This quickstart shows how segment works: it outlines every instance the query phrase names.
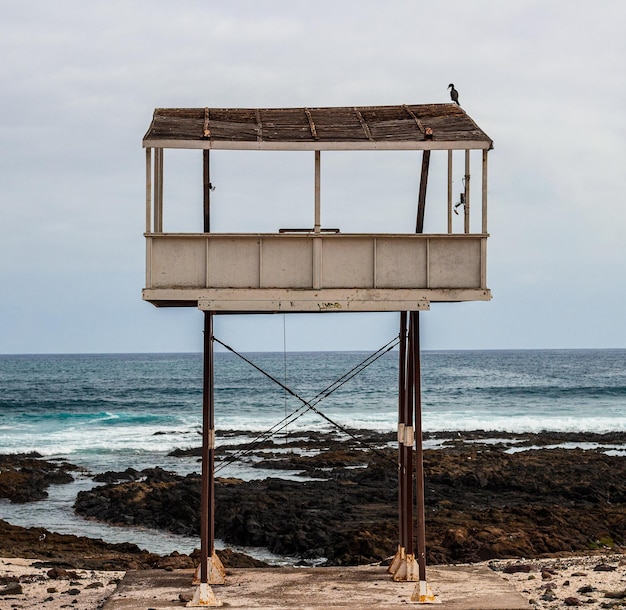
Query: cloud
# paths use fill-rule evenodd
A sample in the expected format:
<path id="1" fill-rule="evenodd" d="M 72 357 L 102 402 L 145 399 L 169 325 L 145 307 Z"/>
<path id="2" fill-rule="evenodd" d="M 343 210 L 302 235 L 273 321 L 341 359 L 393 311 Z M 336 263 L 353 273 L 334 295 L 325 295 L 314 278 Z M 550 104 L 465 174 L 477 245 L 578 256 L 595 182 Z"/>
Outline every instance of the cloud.
<path id="1" fill-rule="evenodd" d="M 621 103 L 626 89 L 622 66 L 626 43 L 622 34 L 626 5 L 602 0 L 582 9 L 562 0 L 547 4 L 528 0 L 510 3 L 446 1 L 428 4 L 406 0 L 319 1 L 313 6 L 284 0 L 234 0 L 228 3 L 101 0 L 26 1 L 1 3 L 0 39 L 2 96 L 0 103 L 0 277 L 3 288 L 0 315 L 8 328 L 25 329 L 34 310 L 21 306 L 45 276 L 47 293 L 64 302 L 50 315 L 59 332 L 34 335 L 20 347 L 19 335 L 0 334 L 0 352 L 85 350 L 134 351 L 161 349 L 200 349 L 195 337 L 198 315 L 159 311 L 140 301 L 144 256 L 144 154 L 140 144 L 155 107 L 302 106 L 448 102 L 447 83 L 455 82 L 464 108 L 495 141 L 489 168 L 489 275 L 494 302 L 435 307 L 423 317 L 429 347 L 541 347 L 626 345 L 626 333 L 617 309 L 610 304 L 624 298 L 626 206 L 622 204 L 626 125 Z M 249 230 L 310 223 L 312 200 L 312 160 L 306 155 L 267 156 L 224 153 L 211 157 L 216 185 L 214 222 L 219 226 Z M 323 221 L 357 229 L 380 225 L 392 230 L 414 224 L 419 154 L 367 155 L 323 155 Z M 167 153 L 166 224 L 183 227 L 198 223 L 199 164 L 193 155 Z M 426 221 L 435 223 L 442 197 L 434 154 Z M 320 325 L 312 344 L 336 331 L 331 318 L 307 320 L 294 326 Z M 579 295 L 602 294 L 602 314 L 589 314 L 589 301 Z M 259 347 L 244 323 L 239 336 L 234 321 L 229 328 L 246 345 Z M 97 317 L 115 316 L 105 328 L 89 323 L 88 309 Z M 594 332 L 571 332 L 582 318 Z M 381 319 L 371 325 L 387 329 L 395 325 Z"/>

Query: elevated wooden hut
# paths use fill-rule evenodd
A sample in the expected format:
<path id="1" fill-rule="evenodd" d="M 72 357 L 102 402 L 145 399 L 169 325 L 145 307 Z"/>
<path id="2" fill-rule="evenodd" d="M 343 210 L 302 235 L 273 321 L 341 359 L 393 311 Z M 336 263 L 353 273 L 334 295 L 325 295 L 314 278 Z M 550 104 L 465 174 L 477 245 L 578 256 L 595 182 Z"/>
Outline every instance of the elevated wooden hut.
<path id="1" fill-rule="evenodd" d="M 158 307 L 194 307 L 204 311 L 205 366 L 203 416 L 201 561 L 197 576 L 198 588 L 191 606 L 219 605 L 209 585 L 222 582 L 225 575 L 213 548 L 214 503 L 213 498 L 214 421 L 213 388 L 213 315 L 230 313 L 400 311 L 398 460 L 399 472 L 399 548 L 390 570 L 395 580 L 418 581 L 412 602 L 434 600 L 426 581 L 419 347 L 419 311 L 428 309 L 433 302 L 485 301 L 491 298 L 486 271 L 487 241 L 487 158 L 493 142 L 457 104 L 432 104 L 362 107 L 264 109 L 157 109 L 142 143 L 146 150 L 146 282 L 142 297 Z M 314 175 L 311 226 L 279 229 L 270 233 L 220 233 L 211 231 L 210 151 L 228 150 L 281 151 L 311 151 Z M 321 152 L 326 151 L 402 151 L 422 151 L 415 225 L 400 233 L 349 233 L 321 227 Z M 202 151 L 203 175 L 203 232 L 168 232 L 164 226 L 164 193 L 165 149 L 188 149 Z M 436 204 L 447 208 L 447 230 L 439 233 L 423 233 L 430 162 L 432 152 L 447 155 L 447 200 Z M 463 185 L 457 201 L 453 191 L 453 160 L 455 151 L 463 154 Z M 476 205 L 470 189 L 472 155 L 480 157 L 479 197 Z M 413 478 L 417 481 L 417 553 L 414 548 Z M 460 210 L 463 222 L 456 226 L 452 217 Z M 260 202 L 271 213 L 272 201 Z"/>
<path id="2" fill-rule="evenodd" d="M 487 153 L 493 142 L 458 105 L 450 104 L 372 107 L 268 109 L 157 109 L 142 143 L 146 149 L 146 223 L 147 275 L 143 298 L 158 306 L 189 306 L 220 312 L 389 311 L 425 309 L 430 302 L 489 300 L 486 276 L 487 208 Z M 209 154 L 210 150 L 309 151 L 314 152 L 315 189 L 311 227 L 265 233 L 210 233 Z M 320 164 L 321 151 L 350 151 L 424 150 L 416 225 L 399 234 L 354 234 L 323 230 L 321 225 Z M 163 211 L 164 149 L 197 149 L 204 152 L 204 181 L 205 233 L 170 233 L 164 230 Z M 441 234 L 422 234 L 430 151 L 445 151 L 448 155 L 448 232 Z M 463 232 L 453 233 L 452 153 L 455 149 L 465 151 L 465 171 L 462 212 L 465 218 Z M 470 171 L 470 152 L 476 150 L 482 151 L 480 199 L 476 212 L 481 215 L 481 231 L 470 234 Z M 261 202 L 271 212 L 272 202 Z"/>

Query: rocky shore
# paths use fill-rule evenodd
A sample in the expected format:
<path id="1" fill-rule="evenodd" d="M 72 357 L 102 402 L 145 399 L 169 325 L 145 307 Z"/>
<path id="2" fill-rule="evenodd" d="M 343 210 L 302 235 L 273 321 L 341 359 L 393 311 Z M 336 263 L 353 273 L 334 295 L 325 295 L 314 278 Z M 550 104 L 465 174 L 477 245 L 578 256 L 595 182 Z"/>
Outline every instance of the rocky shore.
<path id="1" fill-rule="evenodd" d="M 477 432 L 429 435 L 428 440 L 439 448 L 425 450 L 427 559 L 430 564 L 477 562 L 491 559 L 561 557 L 576 553 L 622 551 L 626 541 L 626 434 L 514 434 Z M 322 560 L 328 565 L 351 565 L 381 561 L 393 554 L 397 543 L 397 465 L 394 435 L 352 431 L 367 444 L 332 434 L 319 433 L 277 442 L 268 441 L 244 452 L 249 464 L 276 470 L 276 477 L 249 481 L 218 478 L 216 485 L 216 536 L 230 545 L 262 546 L 306 564 Z M 199 532 L 200 478 L 196 475 L 180 476 L 155 468 L 140 472 L 98 473 L 103 484 L 77 495 L 75 511 L 84 517 L 119 524 L 139 525 L 193 535 Z M 153 556 L 129 545 L 80 546 L 64 537 L 47 533 L 44 545 L 37 540 L 43 531 L 21 530 L 0 521 L 0 557 L 68 558 L 66 567 L 118 569 L 172 565 L 181 566 L 194 558 Z M 16 478 L 23 470 L 50 471 L 50 463 L 32 456 L 13 456 L 15 468 L 7 457 L 0 464 L 0 497 L 23 500 L 17 492 Z M 242 433 L 233 431 L 222 436 L 217 458 L 224 461 L 243 452 L 241 444 L 229 444 L 229 438 L 241 437 Z M 301 480 L 280 479 L 281 472 L 298 473 Z M 39 477 L 40 488 L 59 482 Z M 609 455 L 609 448 L 621 448 L 621 455 Z M 71 477 L 71 465 L 64 465 L 60 469 Z M 566 443 L 585 443 L 585 450 Z M 183 449 L 179 454 L 188 455 L 196 449 Z"/>

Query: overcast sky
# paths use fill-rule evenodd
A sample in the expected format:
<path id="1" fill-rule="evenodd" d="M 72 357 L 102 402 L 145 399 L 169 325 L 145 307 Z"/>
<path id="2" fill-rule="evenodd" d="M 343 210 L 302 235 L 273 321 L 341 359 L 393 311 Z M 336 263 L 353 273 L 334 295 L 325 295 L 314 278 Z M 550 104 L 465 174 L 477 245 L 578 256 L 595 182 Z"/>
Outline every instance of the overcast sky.
<path id="1" fill-rule="evenodd" d="M 444 1 L 207 1 L 0 0 L 0 79 L 0 353 L 200 351 L 202 315 L 194 309 L 162 310 L 140 300 L 144 279 L 144 152 L 140 145 L 155 107 L 271 107 L 440 103 L 450 101 L 446 86 L 454 81 L 464 109 L 495 142 L 490 154 L 488 280 L 494 299 L 487 303 L 436 304 L 421 316 L 424 349 L 579 348 L 626 347 L 624 304 L 626 300 L 626 152 L 625 3 L 619 2 Z M 312 218 L 312 154 L 261 153 L 256 156 L 212 153 L 216 229 L 273 230 Z M 414 210 L 420 165 L 419 153 L 357 154 L 322 155 L 323 224 L 343 223 L 342 229 L 402 220 L 402 210 Z M 374 349 L 397 333 L 396 314 L 342 314 L 318 316 L 219 317 L 215 334 L 239 350 Z M 192 224 L 201 207 L 200 185 L 193 182 L 200 159 L 179 154 L 166 161 L 166 231 Z M 430 182 L 427 215 L 437 207 L 437 186 Z"/>

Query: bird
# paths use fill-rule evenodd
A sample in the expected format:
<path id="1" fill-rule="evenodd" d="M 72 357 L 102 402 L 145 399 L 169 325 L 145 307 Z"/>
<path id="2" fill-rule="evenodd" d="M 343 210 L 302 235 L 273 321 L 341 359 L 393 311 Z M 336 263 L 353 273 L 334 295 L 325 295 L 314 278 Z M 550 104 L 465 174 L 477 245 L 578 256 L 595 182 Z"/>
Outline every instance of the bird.
<path id="1" fill-rule="evenodd" d="M 453 102 L 460 106 L 459 99 L 459 95 L 457 90 L 455 89 L 454 84 L 450 83 L 452 84 L 447 85 L 450 90 L 450 96 Z"/>
<path id="2" fill-rule="evenodd" d="M 46 538 L 46 533 L 42 533 L 39 537 L 38 539 L 40 543 L 44 542 Z"/>

